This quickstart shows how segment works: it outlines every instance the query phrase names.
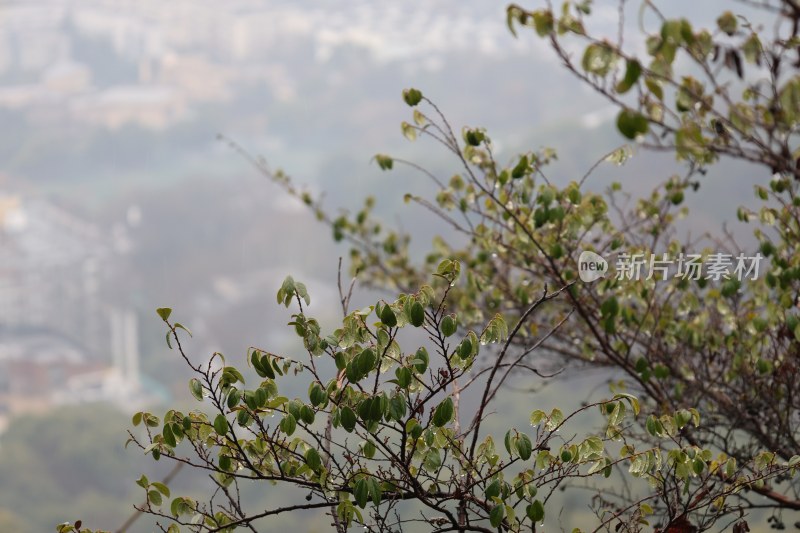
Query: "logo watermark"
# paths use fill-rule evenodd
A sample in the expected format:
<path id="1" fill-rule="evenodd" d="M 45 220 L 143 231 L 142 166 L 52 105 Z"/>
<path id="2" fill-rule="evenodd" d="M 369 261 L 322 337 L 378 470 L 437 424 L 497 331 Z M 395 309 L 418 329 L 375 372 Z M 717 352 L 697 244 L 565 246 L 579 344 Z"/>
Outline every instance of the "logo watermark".
<path id="1" fill-rule="evenodd" d="M 750 256 L 741 253 L 735 256 L 727 253 L 711 253 L 704 258 L 702 254 L 687 254 L 681 253 L 676 257 L 672 257 L 667 254 L 639 253 L 633 254 L 619 253 L 615 265 L 615 276 L 617 280 L 657 280 L 665 281 L 669 279 L 704 280 L 717 281 L 735 279 L 739 281 L 758 279 L 760 263 L 763 257 L 760 253 Z M 590 251 L 582 251 L 578 261 L 578 273 L 581 280 L 588 283 L 604 277 L 608 274 L 608 263 L 602 256 Z"/>
<path id="2" fill-rule="evenodd" d="M 608 271 L 608 262 L 601 256 L 591 251 L 584 251 L 579 255 L 578 270 L 579 276 L 582 281 L 589 283 L 604 277 Z"/>

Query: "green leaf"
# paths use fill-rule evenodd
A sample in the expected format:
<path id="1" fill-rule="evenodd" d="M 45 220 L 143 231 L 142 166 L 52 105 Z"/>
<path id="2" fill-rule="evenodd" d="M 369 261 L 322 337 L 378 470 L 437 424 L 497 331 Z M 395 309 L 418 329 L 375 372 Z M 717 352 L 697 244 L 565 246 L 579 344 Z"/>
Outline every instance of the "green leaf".
<path id="1" fill-rule="evenodd" d="M 512 179 L 519 179 L 525 176 L 525 175 L 529 170 L 529 161 L 527 156 L 523 155 L 520 159 L 516 166 L 512 170 L 511 175 Z"/>
<path id="2" fill-rule="evenodd" d="M 171 314 L 172 310 L 171 308 L 157 308 L 156 311 L 158 315 L 162 320 L 166 322 L 169 318 Z"/>
<path id="3" fill-rule="evenodd" d="M 375 155 L 375 159 L 379 166 L 380 170 L 391 170 L 393 167 L 393 159 L 386 155 L 380 154 Z"/>
<path id="4" fill-rule="evenodd" d="M 520 9 L 516 6 L 507 6 L 507 17 L 506 21 L 507 23 L 507 27 L 514 37 L 518 37 L 516 31 L 514 27 L 514 22 L 519 21 L 520 17 Z"/>
<path id="5" fill-rule="evenodd" d="M 152 485 L 154 487 L 165 497 L 169 498 L 170 496 L 170 491 L 168 487 L 164 484 L 159 482 L 153 482 Z"/>
<path id="6" fill-rule="evenodd" d="M 203 390 L 201 382 L 196 378 L 192 378 L 189 382 L 190 391 L 194 398 L 199 401 L 203 401 Z"/>
<path id="7" fill-rule="evenodd" d="M 480 340 L 480 344 L 486 344 L 498 342 L 502 342 L 508 337 L 508 327 L 505 321 L 498 312 L 489 322 L 481 335 Z"/>
<path id="8" fill-rule="evenodd" d="M 442 463 L 440 454 L 439 450 L 435 448 L 431 448 L 426 454 L 424 460 L 424 465 L 427 471 L 433 473 L 437 471 L 441 467 Z"/>
<path id="9" fill-rule="evenodd" d="M 652 415 L 647 418 L 646 423 L 646 429 L 649 434 L 653 436 L 657 436 L 660 432 L 659 425 L 656 418 Z"/>
<path id="10" fill-rule="evenodd" d="M 422 99 L 423 95 L 419 90 L 412 88 L 407 89 L 403 90 L 403 98 L 405 103 L 411 107 L 418 105 Z"/>
<path id="11" fill-rule="evenodd" d="M 725 465 L 725 472 L 727 477 L 733 479 L 736 473 L 736 458 L 729 458 Z"/>
<path id="12" fill-rule="evenodd" d="M 280 429 L 288 436 L 291 436 L 294 432 L 296 428 L 296 421 L 295 417 L 291 414 L 286 414 L 279 424 Z"/>
<path id="13" fill-rule="evenodd" d="M 614 399 L 623 399 L 627 400 L 631 407 L 633 411 L 635 416 L 638 416 L 640 412 L 640 404 L 638 399 L 634 396 L 630 394 L 624 393 L 619 393 L 615 395 Z M 646 359 L 645 362 L 646 365 Z"/>
<path id="14" fill-rule="evenodd" d="M 242 409 L 237 412 L 237 423 L 242 427 L 248 427 L 252 421 L 252 419 L 249 414 L 247 410 Z"/>
<path id="15" fill-rule="evenodd" d="M 287 307 L 289 306 L 293 298 L 295 291 L 295 284 L 293 279 L 291 276 L 287 276 L 284 280 L 280 288 L 277 293 L 277 303 L 285 305 Z"/>
<path id="16" fill-rule="evenodd" d="M 340 409 L 340 421 L 344 429 L 348 432 L 352 432 L 356 425 L 357 419 L 355 414 L 353 410 L 349 407 L 346 406 Z"/>
<path id="17" fill-rule="evenodd" d="M 411 324 L 415 327 L 419 327 L 423 325 L 424 319 L 424 309 L 421 303 L 417 301 L 412 304 L 409 315 L 410 320 Z"/>
<path id="18" fill-rule="evenodd" d="M 162 505 L 162 497 L 161 493 L 157 490 L 150 490 L 147 495 L 148 497 L 148 501 L 152 504 L 158 506 Z"/>
<path id="19" fill-rule="evenodd" d="M 461 359 L 468 359 L 472 352 L 472 344 L 469 338 L 462 339 L 462 341 L 457 350 L 458 354 Z"/>
<path id="20" fill-rule="evenodd" d="M 445 259 L 439 263 L 435 274 L 442 277 L 453 283 L 459 276 L 461 267 L 460 262 L 455 260 Z"/>
<path id="21" fill-rule="evenodd" d="M 635 59 L 626 61 L 626 70 L 624 78 L 619 82 L 615 88 L 616 92 L 620 94 L 623 94 L 630 90 L 640 77 L 642 71 L 641 64 Z"/>
<path id="22" fill-rule="evenodd" d="M 429 363 L 429 356 L 426 348 L 422 347 L 418 349 L 412 362 L 417 373 L 422 374 L 427 370 Z"/>
<path id="23" fill-rule="evenodd" d="M 619 311 L 619 305 L 616 297 L 612 296 L 607 299 L 601 304 L 601 312 L 603 317 L 612 317 L 617 315 Z"/>
<path id="24" fill-rule="evenodd" d="M 757 33 L 752 33 L 745 43 L 743 44 L 742 49 L 745 59 L 750 63 L 758 63 L 762 50 L 762 45 Z"/>
<path id="25" fill-rule="evenodd" d="M 362 452 L 366 458 L 371 459 L 375 456 L 377 449 L 375 445 L 372 441 L 368 440 L 363 443 Z"/>
<path id="26" fill-rule="evenodd" d="M 721 31 L 722 31 L 731 37 L 736 31 L 737 27 L 737 18 L 731 11 L 727 11 L 720 15 L 717 20 L 717 24 Z"/>
<path id="27" fill-rule="evenodd" d="M 693 109 L 695 98 L 692 94 L 687 87 L 681 87 L 678 91 L 676 97 L 676 109 L 681 112 L 685 112 L 690 111 Z"/>
<path id="28" fill-rule="evenodd" d="M 312 405 L 316 407 L 324 404 L 327 399 L 327 395 L 320 384 L 317 382 L 313 382 L 309 395 L 310 400 Z"/>
<path id="29" fill-rule="evenodd" d="M 399 422 L 405 418 L 407 410 L 406 409 L 406 403 L 404 395 L 398 391 L 390 400 L 389 405 L 389 414 L 390 418 L 395 420 Z"/>
<path id="30" fill-rule="evenodd" d="M 784 121 L 791 125 L 797 124 L 800 120 L 800 76 L 795 76 L 786 82 L 786 84 L 780 89 L 779 99 L 784 116 Z"/>
<path id="31" fill-rule="evenodd" d="M 664 21 L 661 29 L 662 45 L 658 50 L 664 54 L 674 54 L 673 49 L 684 42 L 684 36 L 688 33 L 684 31 L 685 25 L 683 20 L 674 19 Z M 688 36 L 691 36 L 691 30 L 689 26 Z"/>
<path id="32" fill-rule="evenodd" d="M 375 353 L 371 348 L 364 349 L 356 359 L 356 363 L 361 376 L 367 376 L 375 367 L 377 361 L 377 357 Z"/>
<path id="33" fill-rule="evenodd" d="M 454 406 L 452 397 L 448 397 L 437 406 L 434 412 L 432 420 L 433 424 L 438 427 L 442 427 L 450 422 L 454 413 Z"/>
<path id="34" fill-rule="evenodd" d="M 500 483 L 499 479 L 494 479 L 486 488 L 484 492 L 485 498 L 489 500 L 500 495 L 501 489 Z"/>
<path id="35" fill-rule="evenodd" d="M 232 388 L 228 396 L 227 401 L 227 408 L 232 409 L 238 405 L 241 400 L 242 392 L 236 388 Z"/>
<path id="36" fill-rule="evenodd" d="M 222 414 L 218 414 L 214 420 L 213 426 L 215 431 L 218 435 L 223 436 L 228 432 L 229 426 L 226 417 Z"/>
<path id="37" fill-rule="evenodd" d="M 190 330 L 182 324 L 177 322 L 172 325 L 176 329 L 181 329 L 187 333 L 192 338 L 192 334 Z"/>
<path id="38" fill-rule="evenodd" d="M 162 436 L 165 443 L 169 446 L 173 448 L 178 444 L 172 430 L 171 426 L 169 424 L 165 424 L 162 431 Z"/>
<path id="39" fill-rule="evenodd" d="M 360 359 L 358 356 L 348 363 L 346 367 L 345 374 L 348 380 L 352 383 L 356 383 L 365 376 L 363 374 L 360 370 Z"/>
<path id="40" fill-rule="evenodd" d="M 545 412 L 537 409 L 532 412 L 530 416 L 530 423 L 532 427 L 537 427 L 546 416 Z"/>
<path id="41" fill-rule="evenodd" d="M 643 135 L 647 133 L 649 126 L 647 118 L 642 114 L 627 108 L 620 112 L 617 119 L 617 127 L 620 132 L 629 139 L 634 139 L 639 135 Z"/>
<path id="42" fill-rule="evenodd" d="M 416 419 L 412 418 L 406 422 L 405 427 L 406 432 L 411 436 L 411 438 L 415 440 L 419 438 L 423 430 L 421 425 Z"/>
<path id="43" fill-rule="evenodd" d="M 548 420 L 546 423 L 546 430 L 551 431 L 559 427 L 564 421 L 564 416 L 561 410 L 555 407 L 551 412 Z"/>
<path id="44" fill-rule="evenodd" d="M 382 493 L 380 485 L 377 479 L 371 477 L 367 479 L 368 488 L 371 498 L 374 505 L 376 506 L 380 505 Z"/>
<path id="45" fill-rule="evenodd" d="M 230 366 L 225 366 L 222 370 L 222 376 L 221 380 L 227 384 L 231 384 L 239 382 L 243 384 L 245 383 L 244 377 L 237 368 Z"/>
<path id="46" fill-rule="evenodd" d="M 547 36 L 554 31 L 554 17 L 552 12 L 548 10 L 538 10 L 533 12 L 534 27 L 537 34 L 541 37 Z"/>
<path id="47" fill-rule="evenodd" d="M 381 310 L 380 317 L 382 323 L 391 328 L 397 326 L 397 318 L 393 310 L 390 305 L 384 305 Z"/>
<path id="48" fill-rule="evenodd" d="M 315 417 L 315 413 L 313 409 L 307 405 L 303 405 L 300 409 L 300 419 L 306 424 L 313 424 Z"/>
<path id="49" fill-rule="evenodd" d="M 404 136 L 410 141 L 416 140 L 417 134 L 416 130 L 414 126 L 406 122 L 401 122 L 401 130 Z"/>
<path id="50" fill-rule="evenodd" d="M 517 440 L 516 443 L 517 452 L 522 460 L 527 460 L 531 457 L 532 451 L 532 443 L 530 439 L 526 434 L 522 433 Z"/>
<path id="51" fill-rule="evenodd" d="M 469 145 L 475 147 L 479 146 L 486 140 L 486 136 L 484 132 L 479 129 L 475 129 L 465 128 L 463 132 L 463 137 L 465 142 Z"/>
<path id="52" fill-rule="evenodd" d="M 662 82 L 660 80 L 650 77 L 645 77 L 645 85 L 655 97 L 659 100 L 663 100 L 664 95 L 663 92 Z"/>
<path id="53" fill-rule="evenodd" d="M 526 513 L 528 517 L 533 523 L 537 523 L 541 522 L 544 518 L 545 514 L 544 507 L 540 500 L 535 500 L 534 502 L 526 507 Z"/>
<path id="54" fill-rule="evenodd" d="M 251 356 L 251 362 L 254 368 L 260 377 L 266 377 L 270 379 L 275 379 L 276 375 L 272 365 L 272 361 L 268 354 L 260 354 L 260 352 L 254 350 Z"/>
<path id="55" fill-rule="evenodd" d="M 363 509 L 365 508 L 369 500 L 369 487 L 366 478 L 357 480 L 353 492 L 353 494 L 356 504 Z"/>
<path id="56" fill-rule="evenodd" d="M 225 472 L 230 472 L 233 468 L 233 462 L 230 455 L 219 455 L 219 469 Z"/>
<path id="57" fill-rule="evenodd" d="M 504 445 L 507 451 L 510 455 L 512 452 L 512 445 L 514 448 L 517 437 L 513 436 L 512 430 L 508 430 L 504 437 Z"/>
<path id="58" fill-rule="evenodd" d="M 582 61 L 582 66 L 585 71 L 598 76 L 606 76 L 613 67 L 616 61 L 617 56 L 613 49 L 608 44 L 602 43 L 592 43 L 585 50 Z"/>
<path id="59" fill-rule="evenodd" d="M 185 497 L 176 497 L 172 502 L 170 508 L 172 515 L 177 518 L 182 515 L 193 513 L 195 509 L 195 502 L 189 498 Z"/>
<path id="60" fill-rule="evenodd" d="M 319 452 L 313 448 L 309 448 L 306 452 L 304 457 L 307 465 L 315 472 L 319 470 L 322 466 L 321 458 Z"/>
<path id="61" fill-rule="evenodd" d="M 624 165 L 628 159 L 632 158 L 633 152 L 632 147 L 628 145 L 624 145 L 607 156 L 605 160 L 620 166 Z M 574 204 L 578 204 L 580 200 L 580 194 L 577 188 L 570 190 L 571 202 Z M 572 195 L 577 193 L 577 200 L 572 200 Z"/>
<path id="62" fill-rule="evenodd" d="M 262 408 L 266 405 L 268 400 L 268 396 L 267 391 L 263 387 L 259 387 L 259 388 L 255 390 L 253 395 L 254 397 L 254 402 L 257 408 Z"/>
<path id="63" fill-rule="evenodd" d="M 455 315 L 447 315 L 442 318 L 440 326 L 441 331 L 444 336 L 448 337 L 452 335 L 456 332 L 457 328 L 457 323 Z"/>
<path id="64" fill-rule="evenodd" d="M 360 418 L 366 423 L 367 423 L 373 419 L 372 415 L 372 411 L 374 403 L 375 398 L 366 398 L 359 403 L 356 410 Z"/>
<path id="65" fill-rule="evenodd" d="M 401 388 L 405 389 L 409 387 L 412 381 L 412 377 L 411 370 L 406 367 L 398 367 L 395 371 L 397 385 Z"/>
<path id="66" fill-rule="evenodd" d="M 490 512 L 490 523 L 494 528 L 499 527 L 502 522 L 505 515 L 505 505 L 501 503 L 494 506 Z"/>

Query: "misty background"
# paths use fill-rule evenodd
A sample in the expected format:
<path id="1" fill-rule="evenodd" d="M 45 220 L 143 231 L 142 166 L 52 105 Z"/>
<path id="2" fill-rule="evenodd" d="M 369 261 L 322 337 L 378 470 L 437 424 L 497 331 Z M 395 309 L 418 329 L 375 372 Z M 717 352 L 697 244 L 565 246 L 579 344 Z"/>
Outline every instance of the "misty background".
<path id="1" fill-rule="evenodd" d="M 487 127 L 501 160 L 510 160 L 516 152 L 550 146 L 560 154 L 548 175 L 560 184 L 579 179 L 593 162 L 624 141 L 614 128 L 614 110 L 560 67 L 545 43 L 524 30 L 516 40 L 505 26 L 505 1 L 418 0 L 379 4 L 367 1 L 212 0 L 0 0 L 0 531 L 43 532 L 67 520 L 114 530 L 144 496 L 134 481 L 142 471 L 158 479 L 170 469 L 124 446 L 131 413 L 144 408 L 161 415 L 168 404 L 190 409 L 186 369 L 166 345 L 155 307 L 167 306 L 195 333 L 186 350 L 199 360 L 218 350 L 238 365 L 251 345 L 291 353 L 299 345 L 285 325 L 289 314 L 275 304 L 274 294 L 287 273 L 307 284 L 313 301 L 309 312 L 332 328 L 339 313 L 336 288 L 337 261 L 348 249 L 332 242 L 330 231 L 216 136 L 221 133 L 320 195 L 330 210 L 359 208 L 365 195 L 376 195 L 379 215 L 415 235 L 414 251 L 424 252 L 434 234 L 448 234 L 428 213 L 403 203 L 403 194 L 431 191 L 426 177 L 403 169 L 382 173 L 370 158 L 380 152 L 414 161 L 445 177 L 457 172 L 456 162 L 434 143 L 405 141 L 399 124 L 410 115 L 400 96 L 403 88 L 414 86 L 437 103 L 457 130 L 463 125 Z M 699 192 L 690 196 L 687 230 L 710 231 L 735 218 L 736 206 L 749 201 L 757 176 L 722 163 L 711 170 Z M 638 153 L 625 167 L 603 165 L 587 186 L 598 191 L 618 179 L 631 194 L 643 193 L 681 168 L 668 156 Z M 681 2 L 671 2 L 666 9 L 687 12 L 697 22 L 712 20 L 722 2 Z M 616 32 L 617 4 L 608 0 L 597 4 L 599 31 Z M 327 530 L 324 516 L 280 518 L 301 530 Z M 190 491 L 204 478 L 184 471 L 175 482 L 174 491 Z M 270 502 L 294 495 L 252 494 Z M 151 531 L 152 523 L 143 518 L 132 530 Z M 636 9 L 626 27 L 637 33 Z M 556 385 L 550 393 L 554 402 L 562 398 Z M 734 225 L 732 229 L 745 240 L 748 234 Z M 526 405 L 519 413 L 523 421 L 531 409 Z"/>

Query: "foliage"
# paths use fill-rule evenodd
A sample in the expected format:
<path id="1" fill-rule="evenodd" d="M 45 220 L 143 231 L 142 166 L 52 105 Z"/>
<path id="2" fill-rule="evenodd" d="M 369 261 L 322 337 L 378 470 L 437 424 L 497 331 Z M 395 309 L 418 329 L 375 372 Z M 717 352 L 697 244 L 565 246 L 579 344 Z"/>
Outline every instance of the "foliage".
<path id="1" fill-rule="evenodd" d="M 448 295 L 458 283 L 460 264 L 443 260 L 432 283 L 390 302 L 383 301 L 345 315 L 341 328 L 324 337 L 317 321 L 303 312 L 310 299 L 303 285 L 287 277 L 277 294 L 279 304 L 298 307 L 290 323 L 308 352 L 308 361 L 293 360 L 254 347 L 248 361 L 262 381 L 248 389 L 243 374 L 217 353 L 204 363 L 193 363 L 184 352 L 179 334 L 184 326 L 170 321 L 171 309 L 158 309 L 176 349 L 195 373 L 188 386 L 196 400 L 209 403 L 215 413 L 168 411 L 163 419 L 145 411 L 133 415 L 133 425 L 145 428 L 145 440 L 133 434 L 130 440 L 156 459 L 169 458 L 210 472 L 226 503 L 202 502 L 183 496 L 172 497 L 168 486 L 143 476 L 138 481 L 148 500 L 143 510 L 174 522 L 167 531 L 178 531 L 180 525 L 203 531 L 228 531 L 280 513 L 311 509 L 330 509 L 339 530 L 358 523 L 383 531 L 424 520 L 438 526 L 464 524 L 469 530 L 486 531 L 489 527 L 512 531 L 543 519 L 545 499 L 566 479 L 608 475 L 613 465 L 625 459 L 614 459 L 604 450 L 629 415 L 638 413 L 638 400 L 622 393 L 564 416 L 558 409 L 531 413 L 532 433 L 510 427 L 504 436 L 485 435 L 481 426 L 503 382 L 522 360 L 508 351 L 529 316 L 564 292 L 542 293 L 511 329 L 498 314 L 480 331 L 466 331 L 456 336 L 457 315 L 448 312 Z M 299 486 L 309 491 L 305 503 L 248 514 L 240 505 L 239 485 L 250 479 Z M 579 412 L 597 408 L 608 428 L 604 434 L 564 440 L 555 436 Z M 290 399 L 280 394 L 282 377 L 304 374 L 309 382 L 307 397 Z M 399 340 L 402 329 L 417 329 L 426 335 L 431 349 L 402 350 Z M 473 390 L 482 397 L 479 409 L 471 418 L 459 412 L 459 399 Z M 423 505 L 425 518 L 404 518 L 397 508 L 408 499 Z M 500 349 L 491 365 L 477 364 L 491 345 Z M 654 450 L 629 451 L 631 456 L 654 453 Z"/>
<path id="2" fill-rule="evenodd" d="M 36 533 L 51 530 L 52 525 L 65 518 L 77 515 L 98 525 L 118 525 L 130 514 L 130 500 L 139 497 L 131 481 L 143 467 L 124 447 L 125 430 L 130 422 L 118 410 L 98 407 L 92 408 L 71 406 L 54 409 L 45 415 L 24 416 L 13 419 L 0 438 L 0 478 L 7 481 L 0 489 L 0 532 Z"/>
<path id="3" fill-rule="evenodd" d="M 619 34 L 612 38 L 591 35 L 587 30 L 593 1 L 563 2 L 559 11 L 548 2 L 547 8 L 530 11 L 515 4 L 508 7 L 509 28 L 530 27 L 547 40 L 566 68 L 618 108 L 618 130 L 629 139 L 641 137 L 642 144 L 653 149 L 673 151 L 681 159 L 700 166 L 712 163 L 724 155 L 764 165 L 776 173 L 800 179 L 799 151 L 794 138 L 800 119 L 800 77 L 797 73 L 798 58 L 800 5 L 793 0 L 740 3 L 750 7 L 748 15 L 726 11 L 716 19 L 716 28 L 696 28 L 687 18 L 671 19 L 664 15 L 653 1 L 643 1 L 639 15 L 640 25 L 648 17 L 655 19 L 655 26 L 644 38 L 645 55 L 638 54 L 639 48 L 624 41 L 625 5 L 620 8 Z M 580 63 L 576 63 L 570 52 L 577 43 L 584 47 Z M 773 19 L 775 24 L 763 25 L 764 14 Z"/>
<path id="4" fill-rule="evenodd" d="M 421 265 L 409 253 L 410 236 L 388 229 L 373 216 L 371 198 L 357 214 L 333 216 L 285 175 L 258 168 L 306 204 L 332 229 L 334 238 L 351 243 L 351 268 L 363 285 L 393 290 L 398 298 L 349 313 L 349 294 L 342 291 L 342 327 L 324 336 L 317 321 L 303 312 L 309 298 L 305 287 L 288 277 L 278 292 L 278 303 L 298 306 L 290 324 L 302 340 L 308 358 L 299 361 L 253 347 L 247 359 L 263 381 L 247 389 L 242 372 L 218 354 L 198 364 L 182 348 L 183 325 L 170 321 L 170 310 L 158 310 L 168 328 L 167 339 L 194 372 L 189 391 L 211 411 L 169 412 L 162 418 L 139 412 L 132 421 L 145 431 L 130 438 L 153 457 L 180 461 L 211 473 L 220 499 L 203 502 L 170 494 L 169 488 L 144 478 L 138 480 L 149 501 L 142 510 L 172 522 L 164 530 L 228 531 L 277 514 L 309 509 L 329 510 L 338 532 L 356 523 L 376 531 L 394 531 L 421 519 L 437 530 L 485 531 L 530 529 L 555 512 L 546 505 L 554 489 L 609 475 L 618 467 L 647 484 L 602 486 L 593 501 L 600 529 L 638 531 L 653 523 L 668 531 L 702 530 L 735 522 L 734 530 L 746 531 L 745 512 L 764 507 L 772 510 L 771 525 L 783 527 L 781 511 L 800 508 L 796 468 L 800 461 L 798 415 L 800 247 L 798 139 L 800 79 L 793 56 L 799 44 L 800 7 L 793 0 L 751 3 L 777 20 L 773 37 L 743 17 L 723 12 L 712 30 L 694 28 L 689 20 L 665 18 L 649 0 L 641 8 L 659 19 L 657 30 L 645 36 L 645 58 L 619 36 L 612 40 L 587 33 L 592 4 L 589 0 L 532 10 L 510 5 L 507 22 L 514 33 L 528 26 L 548 42 L 567 69 L 618 107 L 617 129 L 643 147 L 674 152 L 687 168 L 683 175 L 669 177 L 648 196 L 626 204 L 618 183 L 601 195 L 584 187 L 589 174 L 558 188 L 545 172 L 555 153 L 547 148 L 498 162 L 488 132 L 467 126 L 458 135 L 436 105 L 416 89 L 405 90 L 402 99 L 413 108 L 411 121 L 400 125 L 406 139 L 432 138 L 453 155 L 459 171 L 446 180 L 414 164 L 381 154 L 374 159 L 384 172 L 408 164 L 429 176 L 439 189 L 434 199 L 409 195 L 407 199 L 437 214 L 450 230 L 468 237 L 460 247 L 438 238 Z M 593 283 L 576 282 L 580 252 L 591 249 L 612 262 L 623 254 L 737 254 L 741 251 L 727 234 L 696 240 L 678 239 L 675 221 L 686 214 L 685 194 L 701 186 L 704 170 L 723 156 L 758 164 L 766 179 L 756 189 L 756 204 L 738 207 L 737 218 L 753 225 L 765 271 L 754 279 L 619 279 L 612 274 Z M 552 364 L 610 369 L 616 377 L 608 398 L 571 412 L 532 410 L 530 431 L 512 427 L 499 435 L 484 434 L 483 423 L 505 382 L 514 374 L 549 375 L 530 363 L 533 354 Z M 307 503 L 250 512 L 238 505 L 239 484 L 248 479 L 307 489 Z M 556 436 L 579 412 L 597 408 L 604 424 L 598 433 L 575 427 Z M 280 394 L 281 384 L 293 374 L 306 377 L 308 397 L 290 399 Z M 599 160 L 621 165 L 634 151 L 626 145 Z M 471 388 L 479 404 L 472 417 L 459 407 Z M 419 346 L 410 330 L 424 332 L 428 345 Z M 580 63 L 566 50 L 580 41 Z M 401 512 L 412 501 L 422 514 Z"/>

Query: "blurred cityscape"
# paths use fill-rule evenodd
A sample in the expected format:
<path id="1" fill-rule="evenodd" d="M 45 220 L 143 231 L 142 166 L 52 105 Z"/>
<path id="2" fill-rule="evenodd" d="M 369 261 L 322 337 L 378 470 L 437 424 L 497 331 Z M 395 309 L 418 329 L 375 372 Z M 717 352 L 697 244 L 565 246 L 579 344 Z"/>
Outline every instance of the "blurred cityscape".
<path id="1" fill-rule="evenodd" d="M 437 10 L 426 9 L 423 1 L 379 7 L 369 1 L 350 1 L 336 7 L 315 5 L 311 2 L 276 2 L 271 5 L 258 0 L 239 0 L 225 3 L 183 0 L 174 2 L 105 0 L 53 0 L 36 2 L 5 2 L 0 20 L 0 106 L 24 111 L 45 121 L 71 120 L 114 129 L 130 122 L 151 129 L 164 129 L 192 113 L 197 103 L 230 101 L 244 85 L 263 84 L 277 101 L 288 102 L 298 98 L 297 85 L 307 64 L 287 68 L 284 51 L 307 48 L 309 63 L 322 64 L 330 60 L 337 49 L 351 47 L 365 51 L 374 62 L 413 61 L 418 69 L 441 70 L 446 55 L 460 50 L 494 56 L 509 46 L 506 29 L 494 20 L 498 9 L 454 2 L 440 2 Z"/>
<path id="2" fill-rule="evenodd" d="M 20 196 L 0 196 L 0 246 L 4 252 L 0 267 L 0 434 L 11 418 L 26 413 L 44 413 L 59 405 L 92 402 L 107 402 L 132 410 L 146 403 L 146 392 L 140 387 L 137 315 L 129 309 L 115 307 L 109 303 L 107 285 L 115 279 L 114 272 L 118 254 L 125 246 L 124 237 L 111 238 L 95 226 L 43 200 L 25 201 Z"/>

